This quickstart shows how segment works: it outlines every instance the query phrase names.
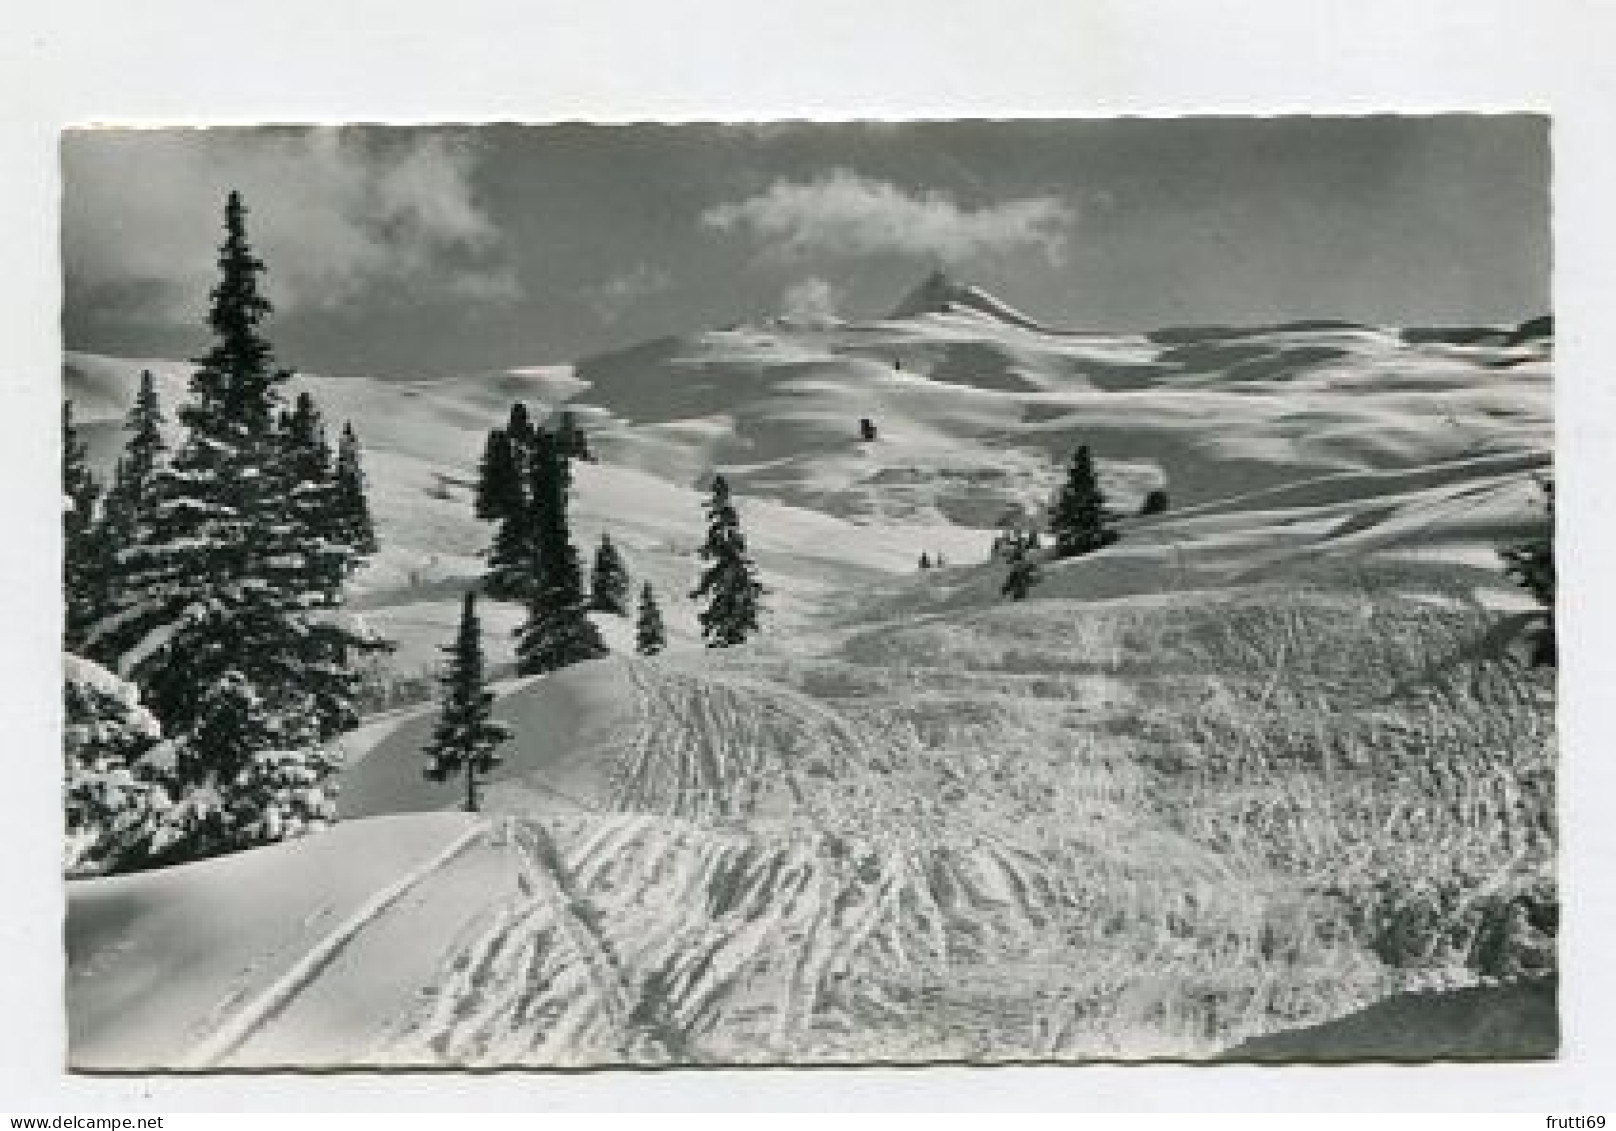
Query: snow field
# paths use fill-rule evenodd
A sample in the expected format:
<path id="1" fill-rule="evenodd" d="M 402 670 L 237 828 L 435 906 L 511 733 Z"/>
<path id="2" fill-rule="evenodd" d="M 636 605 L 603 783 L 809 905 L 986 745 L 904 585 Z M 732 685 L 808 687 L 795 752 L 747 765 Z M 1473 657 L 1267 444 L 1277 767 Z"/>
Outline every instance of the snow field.
<path id="1" fill-rule="evenodd" d="M 493 1065 L 1211 1056 L 1251 1037 L 1334 1019 L 1396 992 L 1540 975 L 1553 949 L 1539 922 L 1553 902 L 1553 685 L 1508 663 L 1524 602 L 1499 573 L 1494 547 L 1527 531 L 1549 446 L 1549 359 L 1545 346 L 1412 345 L 1390 330 L 1339 326 L 1143 335 L 1066 335 L 1018 325 L 966 294 L 955 310 L 862 325 L 752 327 L 672 338 L 567 366 L 414 384 L 308 378 L 329 420 L 356 419 L 385 548 L 355 585 L 359 615 L 402 643 L 392 671 L 415 675 L 435 663 L 492 529 L 471 519 L 470 486 L 483 435 L 517 399 L 576 407 L 603 462 L 578 466 L 573 535 L 585 557 L 608 529 L 636 577 L 656 584 L 674 646 L 654 662 L 624 657 L 627 622 L 599 618 L 617 655 L 546 677 L 502 682 L 497 715 L 518 728 L 486 795 L 496 831 L 373 919 L 241 1043 L 232 1062 Z M 421 778 L 429 708 L 380 715 L 346 738 L 340 827 L 320 838 L 164 873 L 71 885 L 69 997 L 74 1064 L 170 1064 L 292 967 L 318 936 L 465 828 L 456 790 Z M 1174 510 L 1122 523 L 1124 541 L 1098 555 L 1054 564 L 1026 603 L 1000 599 L 1003 566 L 984 562 L 995 523 L 1043 506 L 1076 442 L 1094 446 L 1109 493 L 1124 511 L 1165 478 Z M 689 602 L 704 476 L 729 474 L 774 613 L 764 636 L 721 655 L 700 650 Z M 138 363 L 72 356 L 67 379 L 104 460 Z M 505 660 L 519 608 L 483 604 L 491 661 Z M 165 408 L 177 404 L 179 367 L 160 371 Z M 914 572 L 921 551 L 946 553 L 948 569 Z M 855 439 L 860 415 L 877 421 L 876 443 Z M 238 877 L 272 896 L 247 908 Z"/>

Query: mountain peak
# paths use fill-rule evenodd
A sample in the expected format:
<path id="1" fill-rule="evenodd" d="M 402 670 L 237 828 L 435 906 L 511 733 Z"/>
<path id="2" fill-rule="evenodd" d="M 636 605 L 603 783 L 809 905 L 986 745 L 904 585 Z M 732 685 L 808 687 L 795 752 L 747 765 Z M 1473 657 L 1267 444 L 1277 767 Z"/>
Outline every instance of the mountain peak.
<path id="1" fill-rule="evenodd" d="M 921 280 L 905 297 L 892 312 L 891 318 L 904 318 L 927 313 L 944 313 L 952 298 L 963 289 L 943 268 L 937 267 Z"/>
<path id="2" fill-rule="evenodd" d="M 895 319 L 903 319 L 930 314 L 965 314 L 984 317 L 1033 330 L 1044 330 L 1040 324 L 991 294 L 975 286 L 958 281 L 940 267 L 930 272 L 899 304 L 888 317 Z"/>

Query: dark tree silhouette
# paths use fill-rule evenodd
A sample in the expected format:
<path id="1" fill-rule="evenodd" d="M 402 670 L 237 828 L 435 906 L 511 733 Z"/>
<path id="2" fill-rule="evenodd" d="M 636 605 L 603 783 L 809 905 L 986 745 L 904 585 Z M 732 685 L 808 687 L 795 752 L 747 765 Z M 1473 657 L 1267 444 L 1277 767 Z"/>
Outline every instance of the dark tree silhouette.
<path id="1" fill-rule="evenodd" d="M 568 517 L 568 496 L 571 480 L 569 463 L 553 434 L 540 431 L 535 440 L 531 471 L 532 548 L 530 562 L 532 586 L 528 602 L 528 618 L 518 631 L 518 670 L 523 674 L 538 674 L 606 655 L 608 649 L 586 613 L 587 602 L 578 552 L 572 543 Z"/>
<path id="2" fill-rule="evenodd" d="M 1116 540 L 1116 534 L 1110 527 L 1104 500 L 1087 445 L 1078 447 L 1070 466 L 1067 479 L 1058 496 L 1050 521 L 1057 556 L 1064 558 L 1089 553 L 1108 545 Z"/>
<path id="3" fill-rule="evenodd" d="M 480 627 L 475 608 L 475 594 L 465 594 L 459 628 L 454 642 L 444 649 L 448 660 L 442 680 L 443 696 L 440 714 L 426 751 L 430 760 L 423 773 L 431 780 L 442 782 L 458 774 L 464 776 L 466 811 L 477 812 L 480 807 L 480 784 L 501 760 L 494 751 L 513 734 L 508 726 L 491 718 L 493 695 L 485 687 L 484 661 Z"/>
<path id="4" fill-rule="evenodd" d="M 592 610 L 626 616 L 630 613 L 630 577 L 622 558 L 608 534 L 603 534 L 595 555 L 591 576 L 591 593 L 590 606 Z"/>
<path id="5" fill-rule="evenodd" d="M 708 597 L 708 605 L 698 616 L 708 648 L 727 647 L 739 644 L 759 629 L 759 618 L 764 587 L 757 579 L 755 566 L 749 556 L 727 480 L 720 475 L 715 477 L 707 505 L 708 529 L 706 540 L 698 552 L 701 560 L 708 563 L 691 595 L 693 599 Z"/>
<path id="6" fill-rule="evenodd" d="M 1165 488 L 1156 488 L 1149 491 L 1144 499 L 1139 514 L 1143 516 L 1159 515 L 1168 511 L 1170 502 L 1168 493 Z"/>

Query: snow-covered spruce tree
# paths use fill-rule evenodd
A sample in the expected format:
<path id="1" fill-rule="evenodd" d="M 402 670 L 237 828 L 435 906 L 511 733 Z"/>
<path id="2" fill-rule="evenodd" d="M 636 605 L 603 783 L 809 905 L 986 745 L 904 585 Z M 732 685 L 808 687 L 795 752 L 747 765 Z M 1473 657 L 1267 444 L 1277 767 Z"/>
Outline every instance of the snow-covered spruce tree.
<path id="1" fill-rule="evenodd" d="M 426 750 L 429 762 L 423 773 L 432 781 L 443 782 L 460 773 L 465 777 L 465 811 L 478 812 L 481 780 L 502 760 L 494 751 L 512 735 L 509 727 L 490 718 L 493 696 L 484 686 L 484 662 L 480 628 L 475 609 L 475 594 L 466 593 L 456 640 L 444 650 L 449 660 L 442 680 L 443 696 L 440 716 Z"/>
<path id="2" fill-rule="evenodd" d="M 342 592 L 330 579 L 346 575 L 350 547 L 312 533 L 294 505 L 299 479 L 276 417 L 287 372 L 275 367 L 260 325 L 271 309 L 258 287 L 263 267 L 246 240 L 244 205 L 233 192 L 225 208 L 226 237 L 219 254 L 220 281 L 212 293 L 208 321 L 215 340 L 190 380 L 190 399 L 178 411 L 188 435 L 152 482 L 151 520 L 132 544 L 120 550 L 120 582 L 114 607 L 88 633 L 89 646 L 142 688 L 144 699 L 185 753 L 177 764 L 182 786 L 197 799 L 186 851 L 215 851 L 288 835 L 322 822 L 322 781 L 333 765 L 318 743 L 354 723 L 358 678 L 348 662 L 354 653 L 380 647 L 381 642 L 338 619 Z M 215 740 L 228 729 L 220 720 L 245 711 L 248 703 L 256 722 L 236 728 L 229 745 Z M 271 807 L 254 797 L 267 791 L 283 799 Z"/>
<path id="3" fill-rule="evenodd" d="M 198 702 L 196 721 L 176 745 L 175 776 L 184 793 L 165 815 L 162 837 L 154 847 L 152 863 L 170 863 L 216 855 L 259 844 L 271 843 L 321 830 L 335 821 L 333 776 L 341 759 L 320 744 L 318 720 L 277 711 L 246 676 L 232 668 L 210 683 Z"/>
<path id="4" fill-rule="evenodd" d="M 335 465 L 335 508 L 340 524 L 337 530 L 350 548 L 352 557 L 350 572 L 358 567 L 362 558 L 376 553 L 379 548 L 366 493 L 366 478 L 362 467 L 360 443 L 351 423 L 345 422 L 340 436 Z"/>
<path id="5" fill-rule="evenodd" d="M 630 579 L 625 563 L 609 536 L 603 533 L 593 561 L 590 604 L 592 610 L 626 616 L 630 614 Z"/>
<path id="6" fill-rule="evenodd" d="M 489 432 L 479 465 L 474 507 L 475 517 L 485 521 L 502 521 L 525 507 L 524 472 L 505 429 L 495 428 Z"/>
<path id="7" fill-rule="evenodd" d="M 714 648 L 738 645 L 759 629 L 761 599 L 766 590 L 757 579 L 755 566 L 749 556 L 727 480 L 720 474 L 714 480 L 706 507 L 708 528 L 706 540 L 698 552 L 701 560 L 708 563 L 690 596 L 694 599 L 708 597 L 708 605 L 698 616 L 707 647 Z"/>
<path id="8" fill-rule="evenodd" d="M 1009 570 L 1001 588 L 1001 594 L 1017 601 L 1025 599 L 1032 588 L 1042 580 L 1041 571 L 1036 560 L 1027 550 L 1023 549 L 1012 559 Z"/>
<path id="9" fill-rule="evenodd" d="M 666 648 L 666 634 L 664 622 L 651 583 L 647 581 L 642 585 L 636 623 L 636 651 L 640 656 L 654 656 Z"/>
<path id="10" fill-rule="evenodd" d="M 96 503 L 101 492 L 88 467 L 86 449 L 74 425 L 71 401 L 62 404 L 63 585 L 65 609 L 63 640 L 70 651 L 82 644 L 88 627 L 103 612 L 106 560 L 105 543 L 99 536 Z"/>
<path id="11" fill-rule="evenodd" d="M 1526 541 L 1500 550 L 1506 574 L 1532 596 L 1542 610 L 1533 638 L 1531 660 L 1535 666 L 1557 666 L 1557 645 L 1555 619 L 1556 587 L 1556 570 L 1554 556 L 1554 482 L 1546 478 L 1538 481 L 1544 496 L 1544 521 L 1539 533 Z"/>
<path id="12" fill-rule="evenodd" d="M 68 652 L 63 658 L 63 734 L 65 827 L 64 868 L 69 875 L 92 874 L 115 870 L 148 854 L 170 805 L 169 795 L 142 763 L 162 742 L 161 728 L 153 715 L 141 705 L 138 688 L 91 661 Z"/>
<path id="13" fill-rule="evenodd" d="M 538 674 L 607 655 L 607 649 L 598 631 L 586 614 L 587 602 L 579 554 L 572 543 L 568 518 L 569 462 L 553 433 L 541 432 L 535 438 L 531 471 L 530 508 L 533 533 L 530 561 L 532 585 L 527 620 L 517 631 L 517 667 L 520 674 Z"/>
<path id="14" fill-rule="evenodd" d="M 1058 495 L 1049 521 L 1057 555 L 1064 558 L 1089 553 L 1115 542 L 1118 535 L 1109 527 L 1104 497 L 1099 486 L 1088 447 L 1084 445 L 1078 448 L 1069 467 L 1068 476 Z"/>

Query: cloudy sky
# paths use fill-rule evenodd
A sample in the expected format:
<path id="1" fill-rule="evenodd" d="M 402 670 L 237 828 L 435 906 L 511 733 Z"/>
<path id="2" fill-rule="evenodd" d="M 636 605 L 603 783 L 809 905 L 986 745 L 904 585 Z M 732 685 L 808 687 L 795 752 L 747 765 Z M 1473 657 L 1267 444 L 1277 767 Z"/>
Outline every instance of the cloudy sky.
<path id="1" fill-rule="evenodd" d="M 269 330 L 283 363 L 314 372 L 406 376 L 466 373 L 571 358 L 664 334 L 785 312 L 871 316 L 889 310 L 925 271 L 942 265 L 1050 324 L 1082 329 L 1337 317 L 1392 324 L 1510 323 L 1549 309 L 1548 129 L 1541 117 L 1445 118 L 1139 120 L 832 125 L 384 128 L 73 132 L 63 141 L 65 325 L 68 348 L 125 355 L 176 357 L 197 354 L 225 192 L 241 189 L 277 311 Z"/>

